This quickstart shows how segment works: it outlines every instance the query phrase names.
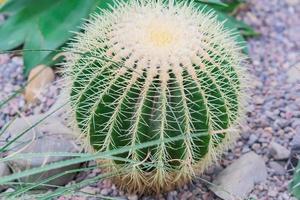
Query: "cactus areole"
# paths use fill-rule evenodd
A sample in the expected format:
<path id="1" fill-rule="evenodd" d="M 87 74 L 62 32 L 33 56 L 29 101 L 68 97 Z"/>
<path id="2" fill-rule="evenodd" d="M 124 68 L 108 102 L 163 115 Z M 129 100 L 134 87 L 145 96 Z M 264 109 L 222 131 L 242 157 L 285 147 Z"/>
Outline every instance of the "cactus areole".
<path id="1" fill-rule="evenodd" d="M 118 185 L 123 189 L 132 192 L 144 193 L 166 191 L 189 181 L 197 174 L 201 173 L 218 158 L 221 153 L 232 144 L 237 135 L 235 130 L 240 122 L 243 97 L 245 74 L 242 69 L 244 61 L 244 57 L 231 31 L 224 28 L 223 23 L 218 22 L 213 12 L 205 12 L 197 7 L 192 3 L 175 3 L 174 1 L 132 0 L 128 2 L 116 1 L 110 9 L 102 10 L 101 14 L 95 14 L 89 22 L 83 27 L 85 33 L 78 33 L 68 50 L 70 53 L 67 57 L 65 74 L 68 81 L 71 102 L 76 124 L 87 143 L 92 150 L 98 152 L 103 152 L 126 147 L 130 150 L 114 155 L 122 159 L 113 159 L 108 161 L 111 172 L 115 172 Z M 150 141 L 158 141 L 155 145 L 139 148 L 134 147 Z M 172 138 L 181 136 L 173 142 Z"/>

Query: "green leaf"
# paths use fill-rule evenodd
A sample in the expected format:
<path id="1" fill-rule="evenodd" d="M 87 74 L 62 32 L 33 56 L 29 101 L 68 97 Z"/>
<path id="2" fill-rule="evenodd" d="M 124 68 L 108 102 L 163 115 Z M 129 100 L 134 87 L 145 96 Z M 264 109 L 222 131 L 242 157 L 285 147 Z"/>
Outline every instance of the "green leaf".
<path id="1" fill-rule="evenodd" d="M 295 197 L 298 199 L 300 199 L 300 162 L 298 162 L 298 164 L 294 172 L 294 175 L 292 180 L 289 185 L 289 190 L 294 196 Z"/>
<path id="2" fill-rule="evenodd" d="M 95 8 L 95 0 L 84 0 L 86 1 L 78 0 L 44 0 L 43 3 L 39 3 L 38 0 L 17 0 L 19 1 L 10 0 L 0 8 L 0 12 L 12 12 L 14 9 L 18 11 L 0 26 L 0 38 L 4 38 L 3 39 L 0 45 L 0 50 L 10 50 L 18 47 L 24 44 L 24 49 L 35 50 L 54 50 L 59 48 L 69 40 L 73 34 L 71 31 L 78 31 L 80 26 L 88 16 Z M 25 51 L 24 58 L 25 71 L 27 75 L 31 69 L 37 65 L 42 64 L 52 64 L 52 57 L 53 53 L 50 51 Z"/>
<path id="3" fill-rule="evenodd" d="M 252 37 L 260 35 L 259 33 L 255 31 L 252 27 L 246 24 L 242 21 L 238 20 L 233 17 L 229 16 L 229 18 L 234 24 L 235 22 L 235 25 L 239 30 L 243 36 L 248 37 Z"/>
<path id="4" fill-rule="evenodd" d="M 0 36 L 1 40 L 0 45 L 0 50 L 6 51 L 7 50 L 13 49 L 19 46 L 24 42 L 26 35 L 27 30 L 29 30 L 30 24 L 25 22 L 21 25 L 20 21 L 21 21 L 19 16 L 14 17 L 16 18 L 11 18 L 9 19 L 4 23 L 0 25 Z M 16 27 L 20 27 L 18 29 L 14 28 Z"/>
<path id="5" fill-rule="evenodd" d="M 195 2 L 200 2 L 208 4 L 212 4 L 222 7 L 227 7 L 227 4 L 224 3 L 220 0 L 198 0 Z"/>
<path id="6" fill-rule="evenodd" d="M 91 11 L 94 1 L 91 0 L 87 1 L 75 0 L 71 1 L 67 0 L 61 0 L 41 14 L 35 24 L 34 31 L 36 32 L 30 35 L 25 43 L 25 49 L 56 49 L 63 45 L 74 34 L 70 31 L 79 31 L 79 25 L 84 22 L 83 18 L 86 18 Z M 24 63 L 26 67 L 26 74 L 34 67 L 39 64 L 43 64 L 52 63 L 50 58 L 48 57 L 51 52 L 49 51 L 45 51 L 40 53 L 34 52 L 25 52 L 24 57 Z"/>
<path id="7" fill-rule="evenodd" d="M 11 17 L 0 26 L 0 35 L 1 41 L 0 46 L 0 50 L 10 50 L 15 48 L 23 44 L 27 35 L 30 30 L 32 30 L 32 26 L 34 25 L 34 20 L 36 16 L 40 14 L 41 10 L 45 9 L 51 5 L 49 0 L 44 2 L 42 6 L 38 6 L 35 4 L 33 4 L 24 8 L 19 12 Z"/>
<path id="8" fill-rule="evenodd" d="M 216 5 L 212 4 L 210 6 L 215 9 L 226 13 L 231 13 L 235 11 L 243 2 L 244 4 L 244 1 L 242 0 L 230 0 L 232 1 L 227 1 L 224 7 L 224 5 L 214 4 Z"/>
<path id="9" fill-rule="evenodd" d="M 96 5 L 98 8 L 99 9 L 104 9 L 102 10 L 110 9 L 111 5 L 112 7 L 116 6 L 117 1 L 109 0 L 96 0 Z M 123 0 L 124 2 L 128 2 L 130 0 Z M 99 10 L 98 11 L 99 13 Z"/>
<path id="10" fill-rule="evenodd" d="M 28 35 L 25 41 L 24 49 L 43 49 L 43 46 L 45 46 L 45 40 L 40 30 L 39 29 L 37 24 L 34 24 L 33 28 Z M 48 53 L 49 52 L 43 51 L 24 51 L 23 57 L 24 61 L 25 69 L 24 69 L 26 74 L 28 74 L 32 68 L 33 67 L 38 64 L 40 63 L 41 59 L 45 57 Z"/>
<path id="11" fill-rule="evenodd" d="M 19 12 L 21 10 L 28 5 L 32 3 L 34 3 L 35 0 L 7 0 L 5 3 L 0 6 L 0 12 L 10 13 L 10 14 Z"/>

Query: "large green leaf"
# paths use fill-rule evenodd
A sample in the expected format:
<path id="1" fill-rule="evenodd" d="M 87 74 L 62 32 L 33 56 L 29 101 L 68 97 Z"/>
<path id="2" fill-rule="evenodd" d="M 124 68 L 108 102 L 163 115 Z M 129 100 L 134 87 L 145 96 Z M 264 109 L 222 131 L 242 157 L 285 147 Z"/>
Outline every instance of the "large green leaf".
<path id="1" fill-rule="evenodd" d="M 63 45 L 73 35 L 71 31 L 79 31 L 79 25 L 84 21 L 83 18 L 87 18 L 94 4 L 94 0 L 88 0 L 84 1 L 80 0 L 59 0 L 56 4 L 49 8 L 38 17 L 35 22 L 34 33 L 30 35 L 25 43 L 25 49 L 56 49 Z M 40 53 L 28 51 L 24 53 L 24 63 L 26 67 L 26 72 L 29 72 L 29 70 L 38 64 L 43 63 L 49 62 L 49 60 L 45 60 L 47 56 L 51 53 L 50 51 L 38 52 Z"/>
<path id="2" fill-rule="evenodd" d="M 0 50 L 9 50 L 14 49 L 24 44 L 24 57 L 25 73 L 28 74 L 31 69 L 37 65 L 42 64 L 53 64 L 52 60 L 54 53 L 50 51 L 59 48 L 69 40 L 73 36 L 72 31 L 79 31 L 80 26 L 89 15 L 92 12 L 98 7 L 102 9 L 108 9 L 110 4 L 115 2 L 111 0 L 44 0 L 41 2 L 38 0 L 8 0 L 4 5 L 0 7 L 0 12 L 9 13 L 12 15 L 9 19 L 0 26 L 0 38 L 2 38 L 0 45 Z"/>
<path id="3" fill-rule="evenodd" d="M 33 22 L 37 15 L 41 13 L 43 9 L 45 9 L 51 5 L 51 1 L 49 0 L 44 2 L 42 6 L 37 4 L 30 4 L 30 6 L 25 7 L 19 12 L 11 17 L 0 26 L 0 35 L 1 41 L 0 46 L 0 50 L 8 50 L 13 49 L 23 44 L 29 31 L 32 30 L 32 26 L 34 25 L 34 22 Z"/>
<path id="4" fill-rule="evenodd" d="M 213 4 L 217 6 L 223 7 L 227 7 L 227 4 L 226 4 L 220 0 L 198 0 L 195 2 L 199 2 L 209 4 Z"/>
<path id="5" fill-rule="evenodd" d="M 58 48 L 64 44 L 72 35 L 71 31 L 78 31 L 79 27 L 93 10 L 95 7 L 95 0 L 84 0 L 86 1 L 78 0 L 43 0 L 41 3 L 36 0 L 21 0 L 15 1 L 9 0 L 0 10 L 3 12 L 10 12 L 14 9 L 19 10 L 0 26 L 0 38 L 3 38 L 0 44 L 0 50 L 8 50 L 13 49 L 23 44 L 24 44 L 24 49 L 35 50 L 53 50 Z M 26 75 L 34 67 L 39 64 L 51 63 L 51 51 L 25 51 L 24 56 L 24 62 Z"/>
<path id="6" fill-rule="evenodd" d="M 231 13 L 235 11 L 241 4 L 245 2 L 244 0 L 226 0 L 228 1 L 224 1 L 227 3 L 220 4 L 214 3 L 216 4 L 211 3 L 210 6 L 217 10 L 227 13 Z"/>
<path id="7" fill-rule="evenodd" d="M 28 5 L 34 3 L 35 0 L 7 0 L 4 4 L 0 5 L 0 12 L 8 13 L 10 14 L 19 12 L 21 10 L 27 6 L 25 5 Z"/>

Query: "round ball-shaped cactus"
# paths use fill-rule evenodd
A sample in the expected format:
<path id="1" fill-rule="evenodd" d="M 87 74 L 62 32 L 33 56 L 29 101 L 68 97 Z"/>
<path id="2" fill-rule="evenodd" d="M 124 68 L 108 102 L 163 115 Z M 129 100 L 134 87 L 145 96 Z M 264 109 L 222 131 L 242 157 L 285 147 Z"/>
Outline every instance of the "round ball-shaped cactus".
<path id="1" fill-rule="evenodd" d="M 115 2 L 116 6 L 95 15 L 84 25 L 84 33 L 78 33 L 71 45 L 66 63 L 66 76 L 68 80 L 70 97 L 76 123 L 91 149 L 97 152 L 103 152 L 128 147 L 128 151 L 114 156 L 124 159 L 113 159 L 109 161 L 110 170 L 117 173 L 117 184 L 127 190 L 143 193 L 145 190 L 155 192 L 169 190 L 174 187 L 187 182 L 196 174 L 201 172 L 216 160 L 223 150 L 230 146 L 236 137 L 236 128 L 241 120 L 241 115 L 245 84 L 245 74 L 242 68 L 244 57 L 234 38 L 234 34 L 224 28 L 223 23 L 218 22 L 213 12 L 203 12 L 192 3 L 174 3 L 174 1 L 155 1 L 133 0 L 126 3 L 122 1 Z M 140 148 L 134 147 L 150 141 L 159 141 L 153 145 Z M 171 138 L 179 138 L 173 142 Z"/>

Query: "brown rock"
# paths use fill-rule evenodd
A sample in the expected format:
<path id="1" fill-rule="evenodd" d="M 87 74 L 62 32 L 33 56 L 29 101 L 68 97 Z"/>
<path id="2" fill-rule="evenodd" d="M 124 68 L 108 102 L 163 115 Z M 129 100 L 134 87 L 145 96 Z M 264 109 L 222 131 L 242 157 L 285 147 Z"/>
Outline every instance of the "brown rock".
<path id="1" fill-rule="evenodd" d="M 55 76 L 53 71 L 51 68 L 44 65 L 38 65 L 38 66 L 31 70 L 31 71 L 28 78 L 28 85 L 26 86 L 25 93 L 25 99 L 27 103 L 34 103 L 38 98 L 43 89 L 45 89 L 46 86 L 54 80 Z"/>

